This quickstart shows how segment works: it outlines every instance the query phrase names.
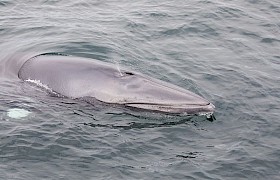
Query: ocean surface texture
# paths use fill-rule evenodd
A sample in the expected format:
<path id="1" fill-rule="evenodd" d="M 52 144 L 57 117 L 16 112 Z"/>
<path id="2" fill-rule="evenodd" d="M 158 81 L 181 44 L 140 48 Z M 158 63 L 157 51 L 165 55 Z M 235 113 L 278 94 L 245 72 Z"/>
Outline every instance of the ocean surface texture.
<path id="1" fill-rule="evenodd" d="M 148 179 L 280 179 L 280 0 L 142 0 L 136 1 L 118 0 L 0 0 L 0 179 Z M 184 116 L 174 116 L 130 110 L 118 107 L 99 105 L 93 106 L 83 101 L 52 95 L 44 89 L 17 79 L 17 69 L 20 62 L 39 53 L 56 52 L 82 57 L 86 57 L 112 63 L 116 68 L 123 67 L 172 83 L 196 93 L 211 101 L 216 107 L 215 115 L 216 119 L 212 121 L 203 116 L 188 117 Z"/>

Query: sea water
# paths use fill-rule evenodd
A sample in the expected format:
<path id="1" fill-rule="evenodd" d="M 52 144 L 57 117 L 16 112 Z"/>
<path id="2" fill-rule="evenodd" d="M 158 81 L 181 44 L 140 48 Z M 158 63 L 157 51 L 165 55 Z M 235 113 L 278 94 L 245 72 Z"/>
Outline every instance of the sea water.
<path id="1" fill-rule="evenodd" d="M 80 0 L 76 1 L 56 0 L 21 1 L 17 0 L 0 0 L 0 165 L 0 179 L 279 179 L 280 159 L 280 40 L 280 2 L 276 0 L 232 0 L 212 1 L 204 0 L 118 1 L 114 0 L 100 1 Z M 58 97 L 39 87 L 18 79 L 15 68 L 18 58 L 31 57 L 44 52 L 55 52 L 100 60 L 124 67 L 179 86 L 198 94 L 211 101 L 216 107 L 215 115 L 216 120 L 210 121 L 204 116 L 174 116 L 135 111 L 118 107 L 99 105 L 93 106 L 83 101 L 62 97 Z"/>

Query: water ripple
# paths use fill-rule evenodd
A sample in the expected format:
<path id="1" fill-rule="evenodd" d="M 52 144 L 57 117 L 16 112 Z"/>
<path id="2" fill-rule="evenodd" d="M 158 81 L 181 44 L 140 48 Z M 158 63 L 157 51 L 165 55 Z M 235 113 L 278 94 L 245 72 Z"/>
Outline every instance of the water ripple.
<path id="1" fill-rule="evenodd" d="M 0 179 L 160 179 L 277 179 L 279 175 L 279 107 L 280 101 L 279 76 L 280 61 L 279 47 L 280 27 L 279 20 L 280 6 L 277 1 L 212 1 L 208 0 L 190 1 L 179 0 L 161 1 L 90 1 L 86 0 L 72 1 L 43 0 L 26 2 L 17 0 L 13 1 L 1 0 L 0 5 L 0 88 Z M 20 81 L 17 77 L 17 70 L 26 59 L 45 52 L 57 52 L 115 63 L 119 66 L 129 68 L 159 79 L 181 86 L 205 97 L 216 105 L 215 121 L 210 121 L 203 117 L 183 117 L 137 112 L 119 107 L 105 106 L 101 104 L 92 105 L 84 101 L 55 96 L 39 88 Z M 31 113 L 16 119 L 9 113 L 13 109 L 24 110 Z"/>

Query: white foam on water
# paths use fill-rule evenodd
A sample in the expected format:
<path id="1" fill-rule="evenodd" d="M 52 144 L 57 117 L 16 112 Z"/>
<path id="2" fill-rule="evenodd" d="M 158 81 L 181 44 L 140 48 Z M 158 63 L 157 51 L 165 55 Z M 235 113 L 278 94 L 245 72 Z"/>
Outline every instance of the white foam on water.
<path id="1" fill-rule="evenodd" d="M 43 84 L 40 80 L 36 80 L 28 79 L 24 81 L 29 82 L 35 84 L 35 85 L 47 90 L 48 91 L 51 93 L 56 94 L 54 95 L 59 95 L 59 94 L 55 92 L 49 87 L 45 84 Z"/>
<path id="2" fill-rule="evenodd" d="M 52 89 L 50 88 L 46 85 L 40 82 L 42 81 L 38 80 L 27 79 L 27 80 L 24 81 L 30 82 L 36 84 L 36 85 L 41 87 L 47 89 L 47 90 L 52 92 Z"/>
<path id="3" fill-rule="evenodd" d="M 19 118 L 27 117 L 31 112 L 28 111 L 24 109 L 16 108 L 11 108 L 13 109 L 9 109 L 7 113 L 8 117 L 16 119 L 21 119 Z"/>

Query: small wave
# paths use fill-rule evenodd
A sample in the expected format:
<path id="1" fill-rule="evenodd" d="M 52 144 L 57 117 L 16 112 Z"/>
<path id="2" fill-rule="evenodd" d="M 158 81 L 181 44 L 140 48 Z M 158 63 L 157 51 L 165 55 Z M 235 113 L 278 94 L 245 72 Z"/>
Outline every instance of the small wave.
<path id="1" fill-rule="evenodd" d="M 263 43 L 269 43 L 280 42 L 280 40 L 273 38 L 264 38 L 260 41 Z"/>

